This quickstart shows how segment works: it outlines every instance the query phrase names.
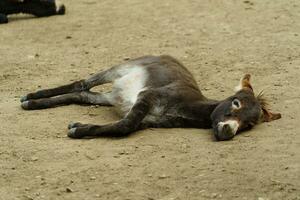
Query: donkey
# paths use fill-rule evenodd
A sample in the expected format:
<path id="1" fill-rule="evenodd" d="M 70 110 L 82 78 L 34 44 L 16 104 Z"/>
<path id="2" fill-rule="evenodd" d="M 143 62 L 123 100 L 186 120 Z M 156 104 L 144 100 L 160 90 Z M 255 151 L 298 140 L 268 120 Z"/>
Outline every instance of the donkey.
<path id="1" fill-rule="evenodd" d="M 21 98 L 21 107 L 26 110 L 42 109 L 74 103 L 79 104 L 91 104 L 105 106 L 115 106 L 123 118 L 115 123 L 104 125 L 99 125 L 76 123 L 70 123 L 68 127 L 68 136 L 72 138 L 95 137 L 124 137 L 135 131 L 145 129 L 150 127 L 159 128 L 174 128 L 178 127 L 201 128 L 213 128 L 214 135 L 217 140 L 228 140 L 234 137 L 238 133 L 244 130 L 249 129 L 261 122 L 267 122 L 281 118 L 281 114 L 270 112 L 267 108 L 267 104 L 261 94 L 255 97 L 253 89 L 250 83 L 250 75 L 246 74 L 241 80 L 236 93 L 232 96 L 220 101 L 208 99 L 201 92 L 191 73 L 178 61 L 173 57 L 166 55 L 160 56 L 146 56 L 131 60 L 123 64 L 117 65 L 107 70 L 93 75 L 87 79 L 74 82 L 70 84 L 55 88 L 42 90 L 32 93 L 26 95 Z M 113 87 L 111 92 L 103 93 L 98 93 L 90 91 L 91 87 L 113 82 Z"/>
<path id="2" fill-rule="evenodd" d="M 31 14 L 40 17 L 55 15 L 63 15 L 65 12 L 65 7 L 63 4 L 59 3 L 55 0 L 1 0 L 0 3 L 0 24 L 3 23 L 8 23 L 8 20 L 7 15 L 21 13 Z"/>

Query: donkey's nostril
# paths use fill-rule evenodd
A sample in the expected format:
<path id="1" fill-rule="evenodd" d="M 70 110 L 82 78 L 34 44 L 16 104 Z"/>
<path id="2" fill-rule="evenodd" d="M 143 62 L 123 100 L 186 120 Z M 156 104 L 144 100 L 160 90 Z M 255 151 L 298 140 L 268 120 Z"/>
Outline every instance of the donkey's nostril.
<path id="1" fill-rule="evenodd" d="M 232 135 L 232 131 L 230 126 L 228 125 L 230 124 L 224 124 L 222 129 L 222 133 L 225 135 Z"/>
<path id="2" fill-rule="evenodd" d="M 215 136 L 217 140 L 228 140 L 232 138 L 233 138 L 236 133 L 238 126 L 238 125 L 237 121 L 233 120 L 229 120 L 225 122 L 219 122 L 217 126 L 217 128 L 215 132 Z"/>

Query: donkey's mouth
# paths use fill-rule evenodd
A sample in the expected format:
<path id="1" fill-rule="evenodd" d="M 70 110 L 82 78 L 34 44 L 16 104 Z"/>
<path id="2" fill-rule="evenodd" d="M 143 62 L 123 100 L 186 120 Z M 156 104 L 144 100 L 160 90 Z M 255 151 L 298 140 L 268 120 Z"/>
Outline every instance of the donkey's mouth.
<path id="1" fill-rule="evenodd" d="M 216 127 L 214 127 L 214 134 L 216 139 L 220 141 L 226 140 L 230 140 L 231 139 L 236 135 L 239 125 L 238 121 L 234 120 L 228 120 L 224 122 L 221 122 L 217 123 Z"/>

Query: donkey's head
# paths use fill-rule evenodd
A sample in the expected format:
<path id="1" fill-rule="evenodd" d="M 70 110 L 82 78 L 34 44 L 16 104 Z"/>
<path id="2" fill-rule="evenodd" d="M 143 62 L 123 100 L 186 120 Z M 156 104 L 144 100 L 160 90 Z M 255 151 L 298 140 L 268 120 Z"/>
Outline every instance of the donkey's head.
<path id="1" fill-rule="evenodd" d="M 232 96 L 226 99 L 219 104 L 215 109 L 211 115 L 212 123 L 214 134 L 217 140 L 228 140 L 234 137 L 237 133 L 247 129 L 251 128 L 255 125 L 261 122 L 267 122 L 281 118 L 281 114 L 277 113 L 273 113 L 268 110 L 266 101 L 262 98 L 262 94 L 255 97 L 253 89 L 250 83 L 250 75 L 246 74 L 241 80 L 239 85 L 236 88 L 236 93 Z"/>

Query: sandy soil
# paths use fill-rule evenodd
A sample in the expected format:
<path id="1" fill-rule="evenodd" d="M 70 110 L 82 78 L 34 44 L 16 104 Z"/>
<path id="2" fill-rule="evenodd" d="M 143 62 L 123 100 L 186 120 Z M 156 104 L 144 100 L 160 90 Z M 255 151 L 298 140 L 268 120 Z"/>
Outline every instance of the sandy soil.
<path id="1" fill-rule="evenodd" d="M 150 200 L 249 199 L 269 200 L 273 199 L 292 200 L 300 199 L 300 144 L 299 131 L 300 87 L 300 2 L 296 0 L 252 0 L 248 1 L 230 0 L 207 1 L 189 0 L 153 0 L 149 1 L 127 0 L 65 0 L 67 15 L 39 19 L 23 15 L 11 16 L 9 24 L 0 26 L 0 199 L 6 200 L 15 199 L 56 199 Z M 223 99 L 233 93 L 233 88 L 244 73 L 251 73 L 255 91 L 264 90 L 270 100 L 273 110 L 282 113 L 283 119 L 269 123 L 262 124 L 228 142 L 215 142 L 211 130 L 183 129 L 152 129 L 138 132 L 125 139 L 113 139 L 73 140 L 66 137 L 67 125 L 70 121 L 104 124 L 118 119 L 112 108 L 74 105 L 38 111 L 25 111 L 20 108 L 19 96 L 42 88 L 49 88 L 87 77 L 94 73 L 126 59 L 141 56 L 147 54 L 169 54 L 178 58 L 192 71 L 204 94 L 210 98 Z"/>

